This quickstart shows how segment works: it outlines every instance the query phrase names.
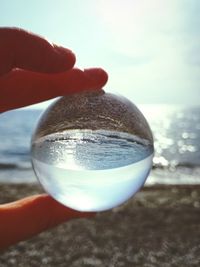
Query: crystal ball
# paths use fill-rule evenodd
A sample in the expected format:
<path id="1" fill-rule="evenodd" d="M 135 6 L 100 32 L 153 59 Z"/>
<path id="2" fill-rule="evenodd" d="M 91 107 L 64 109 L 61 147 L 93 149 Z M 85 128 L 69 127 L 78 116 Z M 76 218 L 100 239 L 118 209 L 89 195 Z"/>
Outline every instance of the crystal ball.
<path id="1" fill-rule="evenodd" d="M 153 147 L 153 137 L 149 126 L 145 118 L 136 106 L 126 98 L 99 90 L 94 92 L 84 92 L 65 96 L 60 98 L 48 107 L 41 117 L 32 138 L 32 164 L 36 175 L 46 192 L 59 202 L 73 209 L 80 211 L 102 211 L 110 209 L 123 203 L 135 194 L 143 185 L 151 169 L 154 148 Z"/>

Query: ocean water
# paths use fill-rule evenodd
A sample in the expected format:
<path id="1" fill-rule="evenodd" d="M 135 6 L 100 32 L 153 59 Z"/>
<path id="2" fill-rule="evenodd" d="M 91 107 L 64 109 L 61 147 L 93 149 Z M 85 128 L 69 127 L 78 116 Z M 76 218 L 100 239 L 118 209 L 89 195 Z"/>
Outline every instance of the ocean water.
<path id="1" fill-rule="evenodd" d="M 181 106 L 161 105 L 143 105 L 139 107 L 147 119 L 153 132 L 154 140 L 155 153 L 153 161 L 153 169 L 145 184 L 165 183 L 169 184 L 186 183 L 200 183 L 200 106 L 191 106 L 185 107 Z M 31 165 L 30 148 L 31 135 L 36 125 L 38 118 L 42 111 L 40 110 L 20 109 L 22 110 L 11 111 L 0 115 L 0 182 L 37 182 Z"/>
<path id="2" fill-rule="evenodd" d="M 129 165 L 142 160 L 147 157 L 153 154 L 153 147 L 150 141 L 140 138 L 131 134 L 121 132 L 104 130 L 91 130 L 69 130 L 44 136 L 34 141 L 32 145 L 32 157 L 42 162 L 62 168 L 78 170 L 97 170 L 112 169 Z"/>
<path id="3" fill-rule="evenodd" d="M 32 146 L 32 150 L 33 166 L 36 174 L 46 191 L 63 204 L 74 209 L 82 211 L 100 211 L 109 209 L 121 204 L 137 192 L 144 183 L 150 170 L 152 165 L 153 147 L 148 140 L 142 139 L 127 133 L 113 131 L 97 130 L 68 130 L 63 132 L 51 134 L 36 140 Z"/>

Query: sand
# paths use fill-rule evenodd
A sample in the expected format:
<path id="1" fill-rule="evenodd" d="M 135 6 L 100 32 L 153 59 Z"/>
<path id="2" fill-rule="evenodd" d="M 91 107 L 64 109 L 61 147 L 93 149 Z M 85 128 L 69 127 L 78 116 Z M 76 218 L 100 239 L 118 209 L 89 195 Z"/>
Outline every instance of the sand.
<path id="1" fill-rule="evenodd" d="M 152 267 L 157 266 L 161 267 L 176 266 L 185 267 L 196 266 L 200 267 L 200 185 L 194 186 L 183 186 L 158 186 L 146 187 L 133 198 L 124 205 L 110 211 L 97 214 L 95 218 L 73 220 L 35 237 L 30 240 L 22 242 L 8 249 L 0 254 L 0 267 L 15 266 L 25 267 L 44 266 L 53 267 L 57 266 L 82 267 L 100 266 L 119 267 L 123 266 L 128 267 Z M 33 184 L 20 184 L 10 185 L 2 184 L 0 187 L 0 203 L 8 202 L 35 193 L 41 192 L 40 186 Z"/>

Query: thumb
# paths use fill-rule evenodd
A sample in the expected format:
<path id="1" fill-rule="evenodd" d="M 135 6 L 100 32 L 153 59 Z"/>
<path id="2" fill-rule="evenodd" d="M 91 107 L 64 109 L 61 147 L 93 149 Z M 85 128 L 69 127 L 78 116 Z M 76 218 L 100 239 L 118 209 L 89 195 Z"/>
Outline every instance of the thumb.
<path id="1" fill-rule="evenodd" d="M 3 249 L 20 241 L 28 239 L 37 234 L 41 232 L 51 228 L 59 224 L 74 218 L 89 217 L 95 214 L 93 213 L 85 213 L 76 211 L 66 207 L 59 203 L 49 196 L 45 194 L 28 197 L 8 204 L 0 205 L 0 218 L 1 216 L 0 225 L 0 249 Z"/>

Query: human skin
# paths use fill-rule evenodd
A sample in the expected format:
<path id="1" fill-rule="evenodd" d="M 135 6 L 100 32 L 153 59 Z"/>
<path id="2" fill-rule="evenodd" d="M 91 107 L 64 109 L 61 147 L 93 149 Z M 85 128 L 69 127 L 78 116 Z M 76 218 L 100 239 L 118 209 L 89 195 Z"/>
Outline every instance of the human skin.
<path id="1" fill-rule="evenodd" d="M 17 28 L 0 28 L 0 113 L 14 109 L 37 103 L 56 97 L 86 90 L 97 90 L 102 88 L 106 83 L 108 78 L 107 74 L 103 69 L 97 68 L 85 69 L 84 71 L 74 67 L 76 59 L 74 53 L 70 50 L 50 43 L 42 37 Z M 26 240 L 39 233 L 71 219 L 92 216 L 95 214 L 75 211 L 62 205 L 46 194 L 41 194 L 27 197 L 11 203 L 0 205 L 0 248 L 1 250 L 22 240 Z"/>

